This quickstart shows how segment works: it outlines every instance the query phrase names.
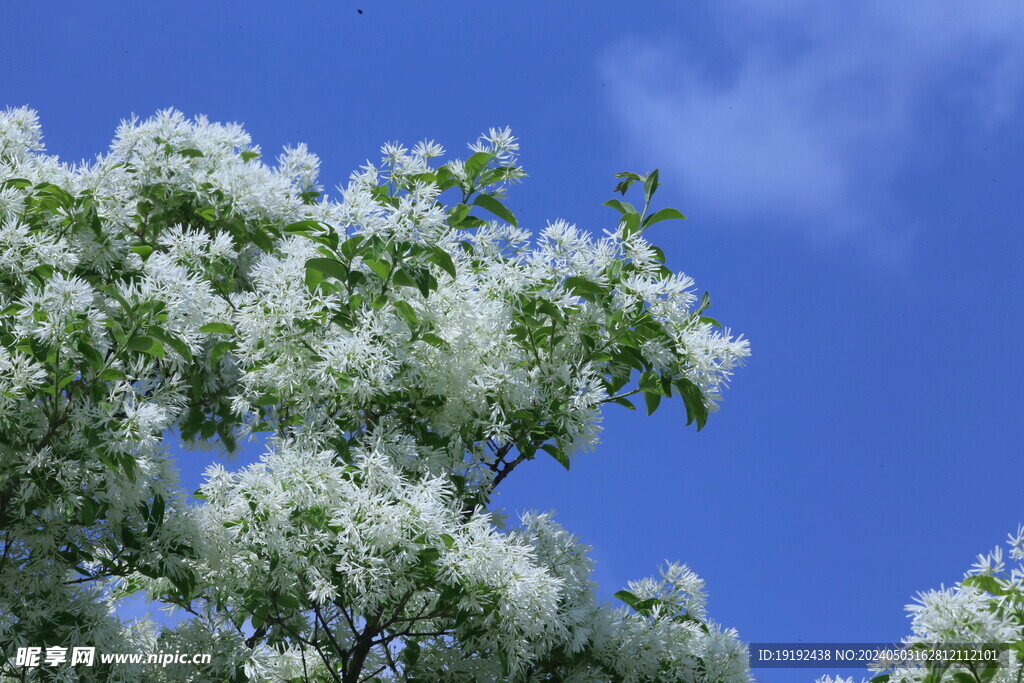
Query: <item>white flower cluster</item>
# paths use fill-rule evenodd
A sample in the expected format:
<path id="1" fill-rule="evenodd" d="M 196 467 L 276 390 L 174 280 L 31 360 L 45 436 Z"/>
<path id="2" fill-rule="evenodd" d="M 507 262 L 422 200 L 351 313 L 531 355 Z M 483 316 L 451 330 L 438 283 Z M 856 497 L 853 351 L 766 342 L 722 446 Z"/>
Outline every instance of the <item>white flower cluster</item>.
<path id="1" fill-rule="evenodd" d="M 988 554 L 978 556 L 978 560 L 962 581 L 951 587 L 921 592 L 907 608 L 912 620 L 912 635 L 903 640 L 907 648 L 922 648 L 933 651 L 949 651 L 959 648 L 994 648 L 989 656 L 998 657 L 995 661 L 985 660 L 982 655 L 965 653 L 950 662 L 898 662 L 890 666 L 880 663 L 874 668 L 893 683 L 909 683 L 952 680 L 980 680 L 995 683 L 1015 683 L 1024 676 L 1024 524 L 1008 538 L 1009 558 L 1018 562 L 1007 571 L 1002 548 L 998 546 Z M 833 678 L 827 675 L 817 683 L 853 683 L 852 679 Z"/>
<path id="2" fill-rule="evenodd" d="M 385 145 L 379 167 L 368 163 L 333 200 L 320 196 L 319 160 L 302 145 L 285 150 L 271 169 L 241 127 L 187 119 L 176 110 L 122 123 L 108 155 L 74 168 L 45 155 L 35 112 L 21 109 L 0 113 L 0 586 L 0 650 L 46 642 L 216 652 L 213 668 L 186 673 L 125 668 L 115 675 L 131 679 L 364 680 L 371 676 L 428 680 L 747 680 L 746 652 L 733 633 L 706 618 L 702 582 L 685 567 L 670 565 L 660 579 L 631 584 L 629 606 L 614 610 L 596 602 L 586 550 L 546 515 L 526 515 L 518 528 L 506 530 L 486 512 L 490 494 L 516 467 L 544 452 L 568 467 L 570 454 L 596 444 L 601 406 L 643 392 L 651 411 L 662 398 L 680 394 L 700 427 L 749 345 L 703 315 L 688 277 L 668 271 L 658 248 L 621 224 L 598 239 L 560 220 L 532 239 L 502 202 L 506 187 L 523 176 L 511 131 L 493 129 L 472 145 L 470 159 L 437 165 L 444 150 L 432 142 Z M 265 458 L 237 472 L 211 467 L 197 505 L 184 504 L 166 441 L 176 431 L 187 442 L 235 448 L 239 438 L 270 431 Z M 119 623 L 117 601 L 141 590 L 190 616 L 175 628 Z M 448 190 L 462 194 L 448 207 L 441 202 Z"/>

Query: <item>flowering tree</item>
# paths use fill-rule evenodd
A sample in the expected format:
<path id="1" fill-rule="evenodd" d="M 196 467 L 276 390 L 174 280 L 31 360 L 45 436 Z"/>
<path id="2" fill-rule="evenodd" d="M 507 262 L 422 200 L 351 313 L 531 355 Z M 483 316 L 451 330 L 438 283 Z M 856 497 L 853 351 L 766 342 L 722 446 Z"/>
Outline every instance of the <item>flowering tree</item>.
<path id="1" fill-rule="evenodd" d="M 876 673 L 869 683 L 1020 683 L 1024 678 L 1024 525 L 1008 538 L 1009 558 L 1018 564 L 1007 567 L 1000 546 L 985 555 L 978 555 L 978 561 L 954 587 L 921 592 L 914 603 L 907 606 L 912 622 L 912 635 L 903 640 L 906 651 L 925 653 L 920 660 L 899 656 L 889 662 L 879 661 L 872 667 Z M 853 679 L 824 676 L 818 683 L 853 683 Z M 933 653 L 955 653 L 932 659 Z"/>
<path id="2" fill-rule="evenodd" d="M 618 225 L 599 240 L 562 221 L 550 224 L 532 241 L 503 201 L 506 189 L 523 176 L 512 134 L 494 129 L 472 146 L 469 158 L 442 164 L 437 144 L 386 145 L 380 166 L 365 165 L 333 201 L 317 186 L 318 160 L 302 146 L 286 150 L 270 168 L 242 129 L 168 112 L 122 125 L 107 156 L 73 168 L 43 154 L 37 116 L 21 108 L 0 115 L 0 651 L 38 644 L 87 645 L 114 651 L 190 650 L 215 654 L 211 666 L 178 671 L 121 664 L 96 673 L 108 679 L 365 681 L 370 680 L 747 680 L 747 654 L 734 633 L 707 619 L 701 579 L 675 564 L 617 594 L 618 609 L 596 601 L 587 549 L 546 515 L 528 514 L 509 527 L 487 512 L 491 495 L 506 477 L 537 456 L 564 464 L 596 443 L 601 406 L 642 397 L 649 413 L 668 397 L 680 396 L 690 423 L 702 428 L 747 345 L 704 314 L 710 300 L 693 295 L 693 281 L 666 268 L 664 254 L 644 238 L 647 228 L 680 212 L 650 207 L 658 175 L 620 174 L 619 192 L 642 186 L 643 208 L 613 198 Z M 233 473 L 213 464 L 193 502 L 177 490 L 167 438 L 230 450 L 260 432 L 267 452 L 258 463 Z M 119 620 L 118 602 L 137 591 L 189 615 L 175 627 Z M 27 671 L 4 660 L 0 675 L 23 680 Z M 36 671 L 75 680 L 74 668 Z"/>

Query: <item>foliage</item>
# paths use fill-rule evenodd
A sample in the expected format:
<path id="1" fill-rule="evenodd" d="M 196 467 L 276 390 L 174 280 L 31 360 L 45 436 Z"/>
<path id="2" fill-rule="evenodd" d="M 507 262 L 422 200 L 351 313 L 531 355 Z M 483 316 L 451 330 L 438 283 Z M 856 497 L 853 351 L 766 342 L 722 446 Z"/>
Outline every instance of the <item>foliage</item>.
<path id="1" fill-rule="evenodd" d="M 528 514 L 508 529 L 487 511 L 494 488 L 524 462 L 549 455 L 568 469 L 575 454 L 596 444 L 601 406 L 642 394 L 648 412 L 678 394 L 690 423 L 702 429 L 748 344 L 705 315 L 710 299 L 693 295 L 691 278 L 672 272 L 644 232 L 662 220 L 683 218 L 674 208 L 650 212 L 658 175 L 620 174 L 619 192 L 643 186 L 643 209 L 612 199 L 619 225 L 599 239 L 559 220 L 533 238 L 519 226 L 504 193 L 525 174 L 517 163 L 518 144 L 508 131 L 492 130 L 473 145 L 468 159 L 439 163 L 443 150 L 435 143 L 384 146 L 382 164 L 363 166 L 334 201 L 320 193 L 317 159 L 302 146 L 286 150 L 270 168 L 242 129 L 166 111 L 149 120 L 123 122 L 108 155 L 73 168 L 43 154 L 37 116 L 22 108 L 0 115 L 0 651 L 39 644 L 94 645 L 101 651 L 187 651 L 215 653 L 209 668 L 143 670 L 124 665 L 96 673 L 113 679 L 170 680 L 747 680 L 746 652 L 733 630 L 723 630 L 705 616 L 702 582 L 684 566 L 668 565 L 659 579 L 633 583 L 616 609 L 596 601 L 587 550 L 546 515 Z M 214 464 L 193 502 L 177 490 L 168 441 L 176 433 L 187 443 L 235 451 L 243 440 L 262 434 L 267 450 L 260 463 L 232 472 Z M 117 619 L 119 602 L 139 591 L 190 616 L 174 628 Z M 42 673 L 74 678 L 69 666 Z M 16 679 L 25 673 L 7 662 L 5 673 Z"/>

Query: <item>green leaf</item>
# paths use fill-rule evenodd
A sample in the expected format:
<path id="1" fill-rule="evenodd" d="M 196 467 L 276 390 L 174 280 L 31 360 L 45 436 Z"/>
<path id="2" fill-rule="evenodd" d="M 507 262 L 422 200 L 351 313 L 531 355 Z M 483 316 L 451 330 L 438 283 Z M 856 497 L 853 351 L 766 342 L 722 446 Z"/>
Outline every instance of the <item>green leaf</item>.
<path id="1" fill-rule="evenodd" d="M 260 153 L 252 150 L 245 150 L 240 153 L 242 160 L 246 163 L 250 161 L 258 158 L 261 156 Z"/>
<path id="2" fill-rule="evenodd" d="M 675 386 L 679 391 L 684 402 L 688 418 L 687 426 L 696 421 L 698 432 L 704 427 L 707 421 L 709 412 L 700 389 L 688 379 L 684 378 L 680 378 L 675 381 Z"/>
<path id="3" fill-rule="evenodd" d="M 454 263 L 450 255 L 445 250 L 438 246 L 435 246 L 430 249 L 428 260 L 439 266 L 453 278 L 455 278 L 457 274 Z"/>
<path id="4" fill-rule="evenodd" d="M 578 295 L 588 294 L 597 295 L 605 293 L 605 289 L 600 285 L 584 278 L 576 276 L 566 278 L 564 285 L 567 289 Z"/>
<path id="5" fill-rule="evenodd" d="M 419 660 L 421 652 L 421 647 L 419 643 L 414 640 L 406 639 L 404 643 L 404 646 L 401 652 L 401 656 L 408 666 L 414 668 Z"/>
<path id="6" fill-rule="evenodd" d="M 81 516 L 81 520 L 84 525 L 90 525 L 94 523 L 97 518 L 101 506 L 97 501 L 89 497 L 84 497 L 82 501 Z"/>
<path id="7" fill-rule="evenodd" d="M 570 461 L 568 456 L 564 451 L 564 450 L 553 444 L 544 444 L 539 447 L 549 454 L 568 471 L 570 468 Z"/>
<path id="8" fill-rule="evenodd" d="M 105 450 L 101 449 L 96 453 L 101 462 L 110 470 L 117 473 L 120 469 L 118 461 Z"/>
<path id="9" fill-rule="evenodd" d="M 413 278 L 413 274 L 409 269 L 403 268 L 399 268 L 394 273 L 392 279 L 393 283 L 398 286 L 418 287 L 417 281 Z"/>
<path id="10" fill-rule="evenodd" d="M 629 606 L 632 607 L 640 603 L 640 599 L 628 590 L 620 590 L 614 594 L 614 597 L 620 600 Z"/>
<path id="11" fill-rule="evenodd" d="M 553 321 L 561 323 L 565 323 L 565 316 L 560 308 L 550 301 L 543 300 L 537 303 L 537 310 L 542 313 L 546 314 Z"/>
<path id="12" fill-rule="evenodd" d="M 646 217 L 643 222 L 643 227 L 648 227 L 654 224 L 665 220 L 678 219 L 685 220 L 686 216 L 676 209 L 672 208 L 664 208 Z"/>
<path id="13" fill-rule="evenodd" d="M 210 322 L 200 327 L 199 332 L 203 333 L 235 334 L 235 329 L 232 324 L 221 322 Z"/>
<path id="14" fill-rule="evenodd" d="M 371 190 L 371 196 L 378 203 L 386 205 L 393 205 L 393 200 L 390 194 L 389 186 L 385 185 L 380 185 Z"/>
<path id="15" fill-rule="evenodd" d="M 177 149 L 177 153 L 181 156 L 192 158 L 204 157 L 205 156 L 203 152 L 197 149 L 189 148 Z"/>
<path id="16" fill-rule="evenodd" d="M 602 205 L 615 209 L 624 215 L 630 213 L 637 213 L 637 212 L 633 205 L 627 202 L 623 202 L 617 199 L 612 199 L 603 203 Z"/>
<path id="17" fill-rule="evenodd" d="M 499 201 L 492 196 L 486 194 L 482 194 L 475 199 L 474 204 L 483 208 L 502 219 L 513 226 L 518 227 L 517 221 L 513 213 Z"/>
<path id="18" fill-rule="evenodd" d="M 147 259 L 149 255 L 153 252 L 153 247 L 146 245 L 143 245 L 132 247 L 131 251 L 141 256 L 143 260 Z"/>
<path id="19" fill-rule="evenodd" d="M 657 373 L 651 372 L 643 372 L 640 377 L 639 382 L 639 387 L 642 391 L 662 396 L 666 396 L 661 379 Z"/>
<path id="20" fill-rule="evenodd" d="M 623 397 L 618 397 L 611 399 L 612 402 L 631 410 L 636 410 L 636 407 L 627 398 Z"/>
<path id="21" fill-rule="evenodd" d="M 628 172 L 621 172 L 614 174 L 614 177 L 623 179 L 616 186 L 613 191 L 618 192 L 624 195 L 633 182 L 639 181 L 642 182 L 643 178 L 636 173 Z"/>
<path id="22" fill-rule="evenodd" d="M 211 364 L 215 366 L 222 356 L 228 351 L 234 349 L 236 345 L 234 341 L 221 341 L 214 345 L 211 351 Z"/>
<path id="23" fill-rule="evenodd" d="M 658 393 L 644 392 L 643 395 L 645 402 L 647 413 L 649 415 L 653 414 L 657 409 L 660 403 L 662 396 Z"/>
<path id="24" fill-rule="evenodd" d="M 196 210 L 196 214 L 208 222 L 215 222 L 217 218 L 217 212 L 215 207 L 210 206 L 206 206 Z"/>
<path id="25" fill-rule="evenodd" d="M 645 362 L 642 356 L 636 349 L 623 343 L 616 354 L 615 359 L 624 365 L 642 372 L 645 366 Z"/>
<path id="26" fill-rule="evenodd" d="M 36 185 L 36 189 L 39 194 L 51 197 L 62 207 L 69 208 L 73 206 L 74 202 L 74 198 L 64 189 L 52 183 L 44 182 Z"/>
<path id="27" fill-rule="evenodd" d="M 351 260 L 355 256 L 363 242 L 363 238 L 360 236 L 355 236 L 344 241 L 341 246 L 341 252 L 347 259 Z"/>
<path id="28" fill-rule="evenodd" d="M 386 280 L 391 271 L 391 264 L 383 260 L 363 257 L 364 264 L 369 268 L 382 280 Z"/>
<path id="29" fill-rule="evenodd" d="M 655 606 L 663 602 L 657 598 L 648 598 L 637 603 L 634 608 L 638 612 L 645 615 L 648 615 L 651 609 Z"/>
<path id="30" fill-rule="evenodd" d="M 449 349 L 449 344 L 444 339 L 433 333 L 428 332 L 419 337 L 425 342 L 440 349 Z"/>
<path id="31" fill-rule="evenodd" d="M 488 224 L 484 220 L 472 215 L 468 215 L 457 227 L 463 229 L 468 229 L 484 227 Z"/>
<path id="32" fill-rule="evenodd" d="M 321 224 L 319 221 L 311 220 L 306 220 L 288 224 L 282 228 L 282 232 L 293 233 L 304 233 L 308 231 L 319 231 L 321 228 Z"/>
<path id="33" fill-rule="evenodd" d="M 348 278 L 348 268 L 342 263 L 336 259 L 322 258 L 312 258 L 306 261 L 306 268 L 314 270 L 339 280 L 344 281 Z"/>
<path id="34" fill-rule="evenodd" d="M 493 154 L 482 152 L 476 152 L 465 162 L 464 167 L 467 177 L 472 181 L 487 165 L 494 157 Z"/>
<path id="35" fill-rule="evenodd" d="M 97 288 L 103 292 L 113 297 L 120 304 L 123 309 L 127 311 L 132 309 L 132 307 L 127 300 L 122 297 L 115 287 L 108 285 L 102 285 Z"/>
<path id="36" fill-rule="evenodd" d="M 273 252 L 273 244 L 272 237 L 267 231 L 260 229 L 255 229 L 249 235 L 255 245 L 261 250 L 268 253 Z"/>
<path id="37" fill-rule="evenodd" d="M 350 288 L 355 288 L 367 282 L 368 281 L 366 276 L 361 270 L 354 270 L 350 271 L 347 283 Z"/>
<path id="38" fill-rule="evenodd" d="M 151 518 L 158 524 L 162 523 L 164 517 L 165 507 L 165 503 L 164 498 L 158 494 L 154 496 L 154 500 L 150 512 Z"/>
<path id="39" fill-rule="evenodd" d="M 694 315 L 699 316 L 705 310 L 710 307 L 711 303 L 710 297 L 707 291 L 703 294 L 701 302 L 698 307 L 694 313 Z"/>
<path id="40" fill-rule="evenodd" d="M 317 289 L 324 281 L 325 276 L 323 272 L 314 268 L 308 268 L 305 270 L 304 283 L 310 293 L 315 293 Z"/>
<path id="41" fill-rule="evenodd" d="M 620 221 L 619 226 L 622 232 L 623 238 L 627 238 L 640 231 L 640 215 L 635 213 L 624 214 Z"/>
<path id="42" fill-rule="evenodd" d="M 396 310 L 403 319 L 413 328 L 419 325 L 419 320 L 412 306 L 405 301 L 399 300 L 393 303 Z"/>
<path id="43" fill-rule="evenodd" d="M 250 619 L 251 626 L 255 629 L 259 629 L 263 624 L 266 618 L 267 614 L 267 610 L 261 607 L 262 613 L 254 613 Z"/>
<path id="44" fill-rule="evenodd" d="M 659 186 L 658 177 L 659 173 L 657 169 L 654 169 L 647 177 L 644 182 L 645 196 L 645 201 L 649 204 L 654 194 Z"/>
<path id="45" fill-rule="evenodd" d="M 453 186 L 454 182 L 451 171 L 447 166 L 443 166 L 435 170 L 435 182 L 440 190 L 443 191 Z"/>
<path id="46" fill-rule="evenodd" d="M 994 595 L 1005 595 L 1007 592 L 999 580 L 992 576 L 979 574 L 968 577 L 962 581 L 963 585 L 975 587 Z"/>
<path id="47" fill-rule="evenodd" d="M 423 267 L 400 268 L 395 272 L 393 280 L 395 284 L 402 286 L 412 286 L 418 288 L 421 293 L 424 297 L 428 297 L 431 291 L 437 288 L 438 284 L 436 279 L 428 269 Z"/>
<path id="48" fill-rule="evenodd" d="M 100 370 L 104 364 L 104 360 L 101 354 L 95 348 L 83 341 L 79 341 L 77 345 L 78 351 L 82 354 L 83 358 L 93 370 Z"/>
<path id="49" fill-rule="evenodd" d="M 452 227 L 458 227 L 467 217 L 471 209 L 468 205 L 461 203 L 449 210 L 448 215 L 448 224 Z"/>
<path id="50" fill-rule="evenodd" d="M 124 348 L 137 351 L 159 358 L 165 358 L 165 353 L 164 348 L 160 341 L 151 337 L 143 335 L 137 335 L 128 341 Z"/>
<path id="51" fill-rule="evenodd" d="M 94 207 L 91 206 L 87 213 L 87 217 L 88 225 L 96 238 L 102 241 L 102 225 L 99 216 Z"/>
<path id="52" fill-rule="evenodd" d="M 11 187 L 19 189 L 24 189 L 29 187 L 33 184 L 29 180 L 22 178 L 10 178 L 0 183 L 0 189 L 5 189 Z"/>
<path id="53" fill-rule="evenodd" d="M 187 362 L 191 363 L 193 358 L 191 351 L 187 345 L 180 339 L 171 334 L 157 328 L 150 327 L 148 333 L 165 344 L 169 346 L 175 351 Z"/>
<path id="54" fill-rule="evenodd" d="M 300 608 L 300 601 L 292 595 L 287 593 L 284 593 L 277 596 L 277 604 L 287 610 L 294 610 Z"/>
<path id="55" fill-rule="evenodd" d="M 105 368 L 97 376 L 100 381 L 118 381 L 126 379 L 126 375 L 120 370 L 113 368 Z"/>

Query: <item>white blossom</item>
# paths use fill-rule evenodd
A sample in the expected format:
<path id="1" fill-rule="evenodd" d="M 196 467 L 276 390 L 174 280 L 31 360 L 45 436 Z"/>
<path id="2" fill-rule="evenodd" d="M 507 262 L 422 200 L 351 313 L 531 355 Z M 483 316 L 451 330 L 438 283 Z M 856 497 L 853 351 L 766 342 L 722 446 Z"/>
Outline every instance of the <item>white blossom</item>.
<path id="1" fill-rule="evenodd" d="M 241 125 L 187 118 L 175 109 L 123 121 L 107 155 L 73 167 L 44 154 L 38 117 L 26 108 L 0 113 L 0 474 L 0 583 L 0 641 L 24 647 L 45 637 L 110 651 L 191 650 L 215 655 L 206 668 L 127 666 L 110 675 L 119 680 L 327 680 L 341 672 L 429 680 L 680 680 L 747 681 L 747 653 L 736 633 L 709 620 L 702 579 L 683 565 L 668 564 L 659 577 L 629 584 L 641 606 L 609 606 L 596 599 L 588 550 L 546 514 L 528 513 L 509 526 L 489 507 L 495 488 L 518 467 L 550 454 L 565 466 L 598 443 L 603 405 L 640 391 L 683 394 L 700 427 L 736 368 L 749 354 L 748 344 L 703 316 L 691 278 L 668 270 L 661 252 L 640 235 L 611 229 L 599 237 L 566 221 L 553 221 L 534 236 L 505 208 L 507 186 L 522 177 L 518 141 L 507 128 L 493 128 L 471 145 L 471 161 L 438 162 L 445 150 L 433 141 L 383 146 L 381 163 L 356 170 L 336 198 L 322 195 L 318 158 L 303 145 L 286 148 L 270 167 Z M 195 500 L 179 490 L 172 440 L 234 452 L 239 441 L 259 435 L 265 450 L 260 462 L 244 467 L 211 464 Z M 119 619 L 118 606 L 141 594 L 179 615 L 174 627 Z M 943 601 L 984 601 L 966 592 L 926 600 L 928 615 Z M 987 635 L 1004 632 L 979 612 L 976 621 Z M 926 628 L 945 627 L 926 614 Z"/>

